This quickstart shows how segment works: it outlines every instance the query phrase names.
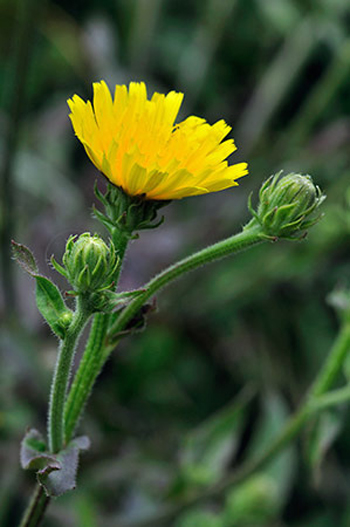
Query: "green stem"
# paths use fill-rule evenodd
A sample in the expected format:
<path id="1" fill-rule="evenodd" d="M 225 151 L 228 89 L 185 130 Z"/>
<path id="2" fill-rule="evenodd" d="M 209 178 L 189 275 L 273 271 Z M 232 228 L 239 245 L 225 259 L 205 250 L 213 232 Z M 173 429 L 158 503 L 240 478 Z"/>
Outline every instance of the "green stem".
<path id="1" fill-rule="evenodd" d="M 344 387 L 327 393 L 318 397 L 312 402 L 311 407 L 314 412 L 319 412 L 325 409 L 350 401 L 350 385 Z"/>
<path id="2" fill-rule="evenodd" d="M 170 267 L 161 273 L 147 284 L 145 293 L 133 301 L 122 313 L 110 332 L 117 333 L 124 328 L 127 323 L 137 312 L 146 301 L 157 291 L 182 274 L 207 263 L 244 249 L 263 240 L 260 226 L 254 224 L 232 237 L 200 251 Z M 92 388 L 108 356 L 108 347 L 103 350 L 110 318 L 106 315 L 99 314 L 95 316 L 88 343 L 78 370 L 69 393 L 65 409 L 65 433 L 66 441 L 72 437 Z M 117 231 L 112 238 L 114 242 L 120 249 L 120 257 L 122 260 L 126 249 L 126 242 L 122 243 Z M 109 348 L 114 349 L 115 345 Z"/>
<path id="3" fill-rule="evenodd" d="M 208 247 L 184 259 L 169 267 L 160 273 L 145 285 L 146 292 L 140 295 L 131 302 L 122 312 L 117 320 L 109 331 L 109 335 L 113 336 L 125 328 L 126 324 L 132 319 L 149 298 L 150 298 L 158 291 L 166 286 L 171 282 L 186 273 L 213 261 L 243 250 L 264 240 L 264 236 L 260 225 L 252 221 L 243 231 L 233 236 Z"/>
<path id="4" fill-rule="evenodd" d="M 334 381 L 338 375 L 346 357 L 346 356 L 350 351 L 350 321 L 346 321 L 340 331 L 332 347 L 332 349 L 320 373 L 317 377 L 309 392 L 309 399 L 316 399 L 328 391 L 331 387 Z"/>
<path id="5" fill-rule="evenodd" d="M 78 339 L 90 315 L 85 308 L 84 300 L 78 295 L 76 309 L 71 325 L 68 330 L 65 338 L 61 343 L 52 386 L 49 411 L 49 438 L 50 450 L 54 452 L 59 451 L 72 437 L 96 377 L 96 366 L 100 372 L 99 360 L 109 321 L 109 315 L 97 314 L 94 320 L 85 352 L 65 404 L 67 389 L 75 350 Z M 19 527 L 38 527 L 50 500 L 45 494 L 42 487 L 38 484 Z M 127 239 L 118 235 L 118 233 L 113 233 L 112 239 L 118 250 L 121 261 L 118 272 L 117 281 L 121 270 L 123 258 L 127 247 Z"/>
<path id="6" fill-rule="evenodd" d="M 108 314 L 97 313 L 94 318 L 88 341 L 83 356 L 69 392 L 65 406 L 64 419 L 65 441 L 68 442 L 72 438 L 83 412 L 85 405 L 105 361 L 102 351 L 104 344 L 110 319 Z M 119 229 L 115 229 L 112 233 L 112 240 L 117 249 L 120 262 L 117 275 L 115 278 L 116 284 L 118 283 L 122 266 L 128 243 L 128 239 Z"/>
<path id="7" fill-rule="evenodd" d="M 53 380 L 50 399 L 48 423 L 48 435 L 50 451 L 54 453 L 60 451 L 64 445 L 64 407 L 71 370 L 73 360 L 77 342 L 80 335 L 89 317 L 89 314 L 84 305 L 84 300 L 81 296 L 77 296 L 77 301 L 76 308 L 72 322 L 68 329 L 65 337 L 61 342 Z"/>
<path id="8" fill-rule="evenodd" d="M 109 322 L 109 316 L 101 313 L 97 313 L 94 318 L 86 348 L 68 395 L 65 407 L 64 420 L 65 440 L 67 444 L 70 441 L 78 424 L 85 405 L 89 395 L 92 389 L 97 376 L 100 371 L 101 348 L 102 348 Z"/>
<path id="9" fill-rule="evenodd" d="M 69 393 L 65 409 L 65 437 L 67 442 L 72 437 L 94 384 L 108 356 L 108 347 L 104 349 L 108 326 L 110 319 L 108 315 L 99 314 L 95 317 L 85 352 Z M 243 249 L 258 242 L 262 241 L 260 226 L 255 226 L 246 229 L 241 233 L 196 253 L 169 268 L 150 281 L 146 288 L 146 292 L 135 300 L 124 310 L 122 315 L 117 322 L 117 332 L 125 327 L 126 323 L 134 316 L 147 299 L 157 291 L 182 274 L 206 263 Z M 126 242 L 122 246 L 117 231 L 112 238 L 117 247 L 121 247 L 120 258 L 123 258 L 126 248 Z M 115 345 L 110 348 L 114 349 Z"/>
<path id="10" fill-rule="evenodd" d="M 37 485 L 34 492 L 31 500 L 26 510 L 21 523 L 19 527 L 37 527 L 39 526 L 50 500 L 50 499 L 45 493 L 43 489 L 40 485 Z"/>

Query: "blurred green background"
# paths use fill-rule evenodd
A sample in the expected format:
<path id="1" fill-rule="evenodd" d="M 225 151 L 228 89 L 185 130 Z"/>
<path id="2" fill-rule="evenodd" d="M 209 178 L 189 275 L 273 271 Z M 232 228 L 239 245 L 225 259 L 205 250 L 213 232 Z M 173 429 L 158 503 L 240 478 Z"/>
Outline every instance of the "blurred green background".
<path id="1" fill-rule="evenodd" d="M 105 79 L 109 86 L 143 79 L 151 92 L 184 91 L 185 99 L 180 118 L 194 113 L 213 123 L 223 117 L 231 126 L 238 149 L 231 161 L 249 161 L 250 173 L 236 189 L 175 202 L 164 210 L 166 222 L 155 231 L 145 232 L 129 247 L 121 284 L 126 289 L 139 287 L 160 269 L 192 251 L 238 231 L 249 217 L 245 203 L 251 190 L 255 199 L 262 180 L 281 169 L 311 174 L 328 196 L 324 209 L 326 216 L 301 244 L 284 242 L 260 246 L 191 274 L 159 295 L 157 313 L 150 316 L 146 331 L 124 340 L 110 359 L 95 388 L 80 429 L 91 437 L 92 447 L 82 460 L 77 490 L 52 503 L 45 525 L 75 527 L 137 527 L 139 520 L 157 511 L 161 502 L 178 503 L 194 490 L 207 487 L 268 444 L 302 397 L 326 355 L 338 329 L 337 315 L 327 300 L 332 290 L 347 287 L 349 281 L 350 181 L 350 8 L 348 0 L 63 0 L 0 0 L 0 72 L 1 232 L 2 264 L 0 365 L 0 526 L 15 526 L 34 485 L 34 475 L 21 472 L 18 461 L 19 444 L 28 425 L 45 430 L 48 393 L 57 344 L 35 308 L 34 283 L 9 261 L 8 246 L 9 236 L 31 247 L 43 272 L 66 290 L 68 285 L 47 265 L 51 253 L 60 258 L 69 233 L 103 232 L 91 215 L 94 180 L 101 179 L 72 132 L 66 100 L 75 93 L 90 99 L 92 82 Z M 152 524 L 180 527 L 350 527 L 350 433 L 348 406 L 326 413 L 265 470 L 219 498 L 206 501 L 169 522 Z"/>

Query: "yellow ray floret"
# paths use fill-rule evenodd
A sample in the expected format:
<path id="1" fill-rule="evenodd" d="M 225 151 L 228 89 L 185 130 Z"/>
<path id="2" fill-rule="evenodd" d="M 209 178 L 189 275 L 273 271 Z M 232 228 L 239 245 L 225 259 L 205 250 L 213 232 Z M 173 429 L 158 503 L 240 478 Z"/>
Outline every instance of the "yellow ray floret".
<path id="1" fill-rule="evenodd" d="M 120 187 L 131 196 L 142 195 L 151 200 L 170 200 L 222 190 L 237 185 L 236 180 L 248 173 L 246 162 L 228 166 L 226 158 L 237 149 L 233 140 L 222 141 L 232 129 L 222 120 L 210 126 L 204 119 L 192 116 L 178 124 L 174 124 L 183 99 L 183 94 L 172 91 L 166 95 L 155 93 L 148 101 L 145 83 L 130 83 L 129 87 L 116 85 L 114 100 L 105 82 L 93 83 L 93 105 L 76 95 L 67 101 L 71 111 L 70 116 L 75 132 L 95 166 L 114 184 Z"/>

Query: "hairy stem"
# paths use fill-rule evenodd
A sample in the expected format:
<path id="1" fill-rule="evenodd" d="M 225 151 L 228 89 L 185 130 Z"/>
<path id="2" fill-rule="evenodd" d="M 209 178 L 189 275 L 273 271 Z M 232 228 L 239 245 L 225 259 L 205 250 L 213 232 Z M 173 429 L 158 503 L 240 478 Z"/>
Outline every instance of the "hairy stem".
<path id="1" fill-rule="evenodd" d="M 157 292 L 182 275 L 206 264 L 243 250 L 264 240 L 263 234 L 260 225 L 252 222 L 251 226 L 247 227 L 241 232 L 231 237 L 210 246 L 180 261 L 169 267 L 160 273 L 145 285 L 145 293 L 140 295 L 131 302 L 123 311 L 113 326 L 109 329 L 109 335 L 113 336 L 125 328 L 126 324 L 133 318 L 145 302 Z"/>
<path id="2" fill-rule="evenodd" d="M 50 499 L 45 493 L 43 488 L 38 484 L 36 487 L 31 500 L 25 512 L 24 516 L 20 525 L 20 527 L 38 527 L 40 524 L 46 509 L 49 503 Z"/>
<path id="3" fill-rule="evenodd" d="M 77 301 L 76 308 L 72 322 L 66 333 L 65 337 L 61 342 L 52 384 L 48 418 L 48 431 L 49 447 L 51 452 L 55 453 L 61 450 L 64 445 L 64 407 L 74 354 L 79 337 L 89 317 L 89 314 L 84 306 L 84 302 L 81 296 L 77 296 Z"/>
<path id="4" fill-rule="evenodd" d="M 94 320 L 86 349 L 70 390 L 65 408 L 65 437 L 67 442 L 72 437 L 94 384 L 108 356 L 109 348 L 105 346 L 105 342 L 110 319 L 109 315 L 97 314 Z M 133 301 L 122 313 L 112 331 L 117 327 L 117 331 L 122 330 L 129 321 L 146 301 L 158 290 L 182 274 L 206 263 L 243 249 L 262 241 L 260 227 L 255 226 L 233 237 L 218 243 L 191 256 L 170 267 L 147 284 L 145 293 Z M 123 258 L 126 247 L 126 242 L 120 252 L 120 258 Z M 114 236 L 117 248 L 120 243 L 116 232 Z"/>
<path id="5" fill-rule="evenodd" d="M 108 356 L 109 347 L 104 347 L 110 318 L 108 315 L 99 314 L 95 317 L 85 352 L 82 360 L 73 382 L 65 408 L 65 437 L 67 442 L 73 434 L 95 382 Z M 122 313 L 117 322 L 110 331 L 117 332 L 125 328 L 125 326 L 133 317 L 144 303 L 157 291 L 182 274 L 214 260 L 243 249 L 262 241 L 260 226 L 254 225 L 241 233 L 207 248 L 175 264 L 161 273 L 147 284 L 145 293 L 133 301 Z M 123 243 L 116 231 L 112 239 L 119 249 L 119 255 L 122 261 L 127 246 L 125 238 Z"/>
<path id="6" fill-rule="evenodd" d="M 98 313 L 94 318 L 86 348 L 68 395 L 65 406 L 64 423 L 65 440 L 67 444 L 72 438 L 84 408 L 97 376 L 96 373 L 100 371 L 100 365 L 101 349 L 103 345 L 109 321 L 109 315 Z"/>
<path id="7" fill-rule="evenodd" d="M 110 315 L 97 314 L 94 320 L 85 353 L 66 401 L 66 395 L 75 351 L 78 340 L 90 314 L 85 308 L 84 299 L 78 296 L 75 314 L 65 338 L 61 343 L 52 385 L 49 410 L 49 443 L 51 452 L 58 452 L 64 444 L 69 442 L 72 437 L 96 377 L 90 383 L 91 372 L 95 372 L 96 367 L 107 329 Z M 42 487 L 37 485 L 32 498 L 24 514 L 20 527 L 38 527 L 42 519 L 50 500 L 46 495 Z M 113 241 L 119 253 L 120 263 L 116 280 L 118 280 L 127 246 L 127 239 L 113 232 Z"/>

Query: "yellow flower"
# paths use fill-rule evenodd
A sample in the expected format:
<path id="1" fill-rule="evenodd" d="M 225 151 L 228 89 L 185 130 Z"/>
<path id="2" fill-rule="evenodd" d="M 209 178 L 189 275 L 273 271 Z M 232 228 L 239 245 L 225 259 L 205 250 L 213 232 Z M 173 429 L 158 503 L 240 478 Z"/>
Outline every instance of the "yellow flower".
<path id="1" fill-rule="evenodd" d="M 246 162 L 230 166 L 225 159 L 237 149 L 232 139 L 222 142 L 231 129 L 222 119 L 211 126 L 202 118 L 191 116 L 178 124 L 174 124 L 182 102 L 183 94 L 172 91 L 166 95 L 155 93 L 148 101 L 145 83 L 130 83 L 129 89 L 124 85 L 115 87 L 114 101 L 105 82 L 93 83 L 93 106 L 76 95 L 67 101 L 71 111 L 70 116 L 75 132 L 95 166 L 115 185 L 120 187 L 131 196 L 144 195 L 149 200 L 170 200 L 222 190 L 237 185 L 236 180 L 248 173 Z"/>

